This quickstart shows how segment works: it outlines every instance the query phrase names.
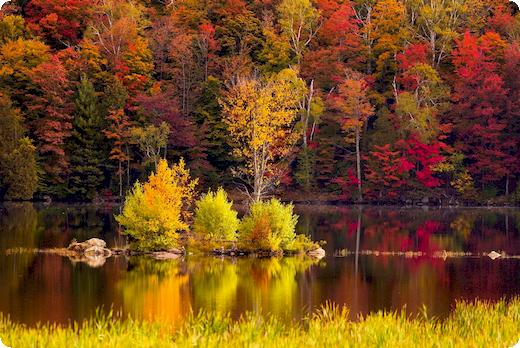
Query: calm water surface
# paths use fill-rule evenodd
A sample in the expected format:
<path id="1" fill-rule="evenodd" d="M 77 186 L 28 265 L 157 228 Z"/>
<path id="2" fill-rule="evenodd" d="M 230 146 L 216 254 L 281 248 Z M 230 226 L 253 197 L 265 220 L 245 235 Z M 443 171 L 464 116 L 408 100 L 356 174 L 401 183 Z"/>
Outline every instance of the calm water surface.
<path id="1" fill-rule="evenodd" d="M 41 248 L 66 246 L 74 238 L 81 240 L 93 237 L 103 238 L 112 246 L 125 244 L 112 215 L 118 208 L 58 205 L 46 207 L 25 203 L 0 205 L 0 312 L 8 313 L 13 320 L 30 324 L 49 321 L 61 323 L 90 317 L 100 305 L 106 310 L 113 308 L 135 317 L 165 321 L 178 324 L 192 311 L 199 310 L 229 312 L 235 317 L 247 311 L 276 314 L 285 318 L 298 320 L 328 301 L 348 306 L 353 319 L 359 315 L 380 310 L 396 310 L 405 307 L 409 312 L 418 313 L 427 305 L 429 314 L 441 317 L 448 315 L 456 300 L 488 299 L 493 300 L 520 295 L 520 260 L 500 259 L 493 261 L 487 257 L 438 259 L 427 257 L 412 258 L 352 255 L 341 258 L 332 257 L 335 250 L 422 251 L 428 253 L 443 250 L 479 253 L 495 250 L 520 255 L 520 209 L 407 209 L 403 208 L 303 206 L 296 209 L 300 216 L 298 231 L 326 241 L 328 256 L 319 263 L 303 258 L 263 259 L 227 259 L 191 257 L 181 261 L 156 261 L 144 257 L 136 258 L 116 257 L 108 259 L 103 266 L 95 268 L 58 256 L 27 253 L 8 253 L 11 248 Z"/>

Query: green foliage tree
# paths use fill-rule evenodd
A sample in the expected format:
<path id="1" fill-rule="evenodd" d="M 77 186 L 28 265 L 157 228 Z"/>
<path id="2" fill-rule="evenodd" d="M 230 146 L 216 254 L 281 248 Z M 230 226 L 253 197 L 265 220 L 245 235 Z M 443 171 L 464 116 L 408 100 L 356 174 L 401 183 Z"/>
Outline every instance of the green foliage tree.
<path id="1" fill-rule="evenodd" d="M 237 55 L 249 53 L 251 57 L 256 57 L 261 49 L 262 43 L 262 33 L 261 22 L 252 11 L 244 10 L 239 13 L 224 16 L 220 25 L 216 27 L 216 33 L 220 39 L 221 47 L 221 52 L 227 55 Z"/>
<path id="2" fill-rule="evenodd" d="M 209 192 L 200 199 L 196 204 L 193 229 L 195 233 L 212 238 L 228 241 L 236 240 L 236 235 L 239 225 L 238 213 L 233 208 L 233 202 L 229 201 L 226 193 L 223 188 L 219 188 L 216 192 Z"/>
<path id="3" fill-rule="evenodd" d="M 10 199 L 22 200 L 31 199 L 37 188 L 38 180 L 38 170 L 36 162 L 35 148 L 30 139 L 24 136 L 25 131 L 22 126 L 23 120 L 19 110 L 13 108 L 10 100 L 7 96 L 0 94 L 0 189 L 5 191 L 5 198 Z"/>
<path id="4" fill-rule="evenodd" d="M 373 41 L 372 57 L 367 57 L 370 59 L 375 59 L 375 65 L 374 74 L 377 79 L 375 89 L 380 93 L 379 97 L 381 102 L 392 94 L 392 86 L 397 70 L 397 66 L 395 58 L 396 54 L 401 51 L 409 35 L 409 28 L 407 24 L 406 10 L 402 2 L 395 0 L 380 0 L 374 5 L 368 30 L 371 32 L 371 37 Z"/>
<path id="5" fill-rule="evenodd" d="M 448 55 L 452 49 L 454 41 L 461 33 L 461 27 L 470 11 L 472 6 L 468 0 L 452 0 L 448 1 L 442 0 L 405 0 L 404 2 L 408 9 L 414 29 L 414 35 L 419 39 L 429 44 L 431 53 L 431 66 L 438 67 Z"/>
<path id="6" fill-rule="evenodd" d="M 10 99 L 7 95 L 0 93 L 0 153 L 8 153 L 14 149 L 18 140 L 24 132 L 22 125 L 22 116 L 19 110 L 14 108 Z"/>
<path id="7" fill-rule="evenodd" d="M 408 47 L 403 55 L 399 55 L 400 65 L 403 71 L 399 79 L 402 91 L 396 94 L 397 105 L 395 110 L 400 126 L 400 134 L 402 138 L 406 138 L 410 134 L 415 134 L 421 137 L 422 140 L 428 142 L 438 137 L 441 129 L 438 118 L 440 114 L 447 110 L 449 105 L 449 90 L 445 85 L 438 73 L 431 65 L 426 62 L 426 54 L 422 52 L 424 46 L 420 45 Z M 424 57 L 414 58 L 414 55 L 424 55 Z"/>
<path id="8" fill-rule="evenodd" d="M 38 180 L 38 170 L 35 153 L 36 149 L 29 138 L 24 137 L 18 140 L 18 146 L 11 152 L 5 156 L 1 157 L 0 173 L 7 186 L 7 191 L 4 198 L 18 200 L 28 200 L 33 198 L 33 195 L 37 188 Z"/>
<path id="9" fill-rule="evenodd" d="M 315 89 L 313 79 L 308 86 L 303 85 L 303 81 L 300 82 L 298 90 L 301 92 L 299 103 L 299 118 L 298 127 L 301 133 L 302 142 L 300 151 L 297 156 L 295 176 L 298 183 L 307 191 L 311 189 L 315 182 L 315 150 L 309 146 L 309 142 L 313 141 L 321 117 L 325 108 L 323 101 Z"/>
<path id="10" fill-rule="evenodd" d="M 298 154 L 296 160 L 296 169 L 294 174 L 296 181 L 304 190 L 308 191 L 315 185 L 316 177 L 316 151 L 311 148 L 307 147 L 301 149 Z"/>
<path id="11" fill-rule="evenodd" d="M 210 75 L 204 84 L 198 102 L 198 106 L 195 111 L 194 117 L 197 124 L 204 134 L 204 147 L 208 162 L 210 163 L 214 170 L 205 170 L 202 174 L 206 183 L 210 186 L 215 187 L 229 179 L 229 175 L 225 176 L 222 174 L 234 163 L 231 154 L 231 147 L 226 124 L 219 103 L 221 95 L 222 81 Z"/>
<path id="12" fill-rule="evenodd" d="M 318 10 L 315 8 L 310 0 L 283 0 L 277 8 L 280 16 L 280 23 L 283 30 L 290 39 L 291 48 L 295 56 L 297 64 L 300 65 L 301 60 L 305 51 L 315 36 L 321 24 L 320 14 Z"/>
<path id="13" fill-rule="evenodd" d="M 145 127 L 135 127 L 129 131 L 131 136 L 145 156 L 145 163 L 150 162 L 154 164 L 154 168 L 157 168 L 161 155 L 162 150 L 166 148 L 170 131 L 169 125 L 165 122 L 162 122 L 158 127 L 154 125 L 149 125 Z"/>
<path id="14" fill-rule="evenodd" d="M 289 67 L 291 62 L 290 53 L 291 48 L 288 37 L 283 33 L 278 33 L 272 22 L 267 22 L 263 24 L 262 32 L 265 38 L 264 44 L 259 56 L 260 61 L 264 63 L 262 70 L 267 73 L 275 73 Z"/>

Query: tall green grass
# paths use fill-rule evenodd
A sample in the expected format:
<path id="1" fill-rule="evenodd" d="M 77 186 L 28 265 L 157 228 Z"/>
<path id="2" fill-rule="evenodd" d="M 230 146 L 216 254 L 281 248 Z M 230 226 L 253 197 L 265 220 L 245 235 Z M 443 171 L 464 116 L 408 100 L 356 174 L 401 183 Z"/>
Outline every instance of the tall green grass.
<path id="1" fill-rule="evenodd" d="M 99 315 L 85 322 L 64 327 L 51 324 L 29 327 L 15 323 L 5 316 L 0 316 L 0 338 L 9 346 L 14 347 L 218 347 L 414 347 L 510 347 L 520 339 L 520 298 L 507 303 L 503 301 L 494 304 L 482 302 L 457 304 L 456 308 L 447 319 L 439 320 L 423 317 L 410 317 L 403 313 L 374 313 L 355 322 L 348 320 L 348 310 L 328 305 L 301 323 L 287 323 L 275 317 L 264 317 L 248 314 L 238 321 L 232 321 L 230 317 L 217 314 L 204 314 L 194 315 L 177 330 L 167 325 L 129 319 L 119 319 L 112 315 Z"/>

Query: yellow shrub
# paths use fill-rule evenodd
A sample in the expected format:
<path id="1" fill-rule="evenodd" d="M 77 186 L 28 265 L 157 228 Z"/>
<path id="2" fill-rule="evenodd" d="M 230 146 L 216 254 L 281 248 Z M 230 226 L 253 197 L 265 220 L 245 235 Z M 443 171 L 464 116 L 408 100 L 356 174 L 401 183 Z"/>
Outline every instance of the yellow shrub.
<path id="1" fill-rule="evenodd" d="M 272 237 L 272 231 L 269 214 L 264 213 L 255 220 L 250 233 L 249 237 L 253 245 L 261 249 L 277 249 L 279 244 L 278 239 L 274 240 Z"/>
<path id="2" fill-rule="evenodd" d="M 133 239 L 132 248 L 143 251 L 158 250 L 165 250 L 177 246 L 177 232 L 188 230 L 186 207 L 193 199 L 194 187 L 198 181 L 189 179 L 189 172 L 184 167 L 184 161 L 170 169 L 166 160 L 161 160 L 158 165 L 156 173 L 152 173 L 147 183 L 143 185 L 137 182 L 130 195 L 126 198 L 122 214 L 117 216 L 116 220 L 125 227 L 125 232 Z"/>

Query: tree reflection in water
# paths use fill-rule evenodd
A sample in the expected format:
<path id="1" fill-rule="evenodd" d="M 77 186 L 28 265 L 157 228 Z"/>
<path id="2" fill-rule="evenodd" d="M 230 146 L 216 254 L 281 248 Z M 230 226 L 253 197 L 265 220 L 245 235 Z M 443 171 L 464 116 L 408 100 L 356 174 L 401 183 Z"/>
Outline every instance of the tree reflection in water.
<path id="1" fill-rule="evenodd" d="M 58 247 L 66 245 L 74 238 L 81 240 L 95 236 L 103 238 L 111 245 L 124 243 L 113 220 L 114 208 L 87 206 L 54 205 L 47 207 L 25 203 L 0 205 L 0 312 L 8 313 L 13 320 L 33 324 L 39 321 L 66 323 L 70 320 L 80 320 L 93 314 L 97 307 L 120 309 L 135 317 L 166 321 L 176 326 L 192 311 L 216 311 L 238 317 L 246 311 L 277 314 L 285 319 L 299 319 L 328 300 L 348 306 L 353 320 L 358 315 L 380 310 L 398 310 L 405 306 L 411 313 L 419 313 L 426 304 L 430 314 L 442 317 L 448 314 L 457 299 L 472 300 L 476 298 L 491 300 L 520 294 L 520 260 L 491 260 L 487 258 L 452 258 L 368 256 L 360 254 L 364 250 L 389 251 L 421 251 L 427 253 L 445 250 L 480 254 L 493 250 L 520 255 L 520 209 L 456 209 L 369 207 L 296 206 L 300 216 L 298 231 L 312 235 L 313 239 L 326 241 L 327 259 L 316 265 L 309 259 L 296 257 L 267 259 L 194 257 L 176 261 L 155 261 L 150 259 L 117 257 L 108 259 L 105 265 L 94 269 L 58 256 L 30 253 L 7 253 L 6 249 Z M 349 256 L 341 258 L 332 257 L 334 250 L 349 249 Z"/>
<path id="2" fill-rule="evenodd" d="M 171 323 L 175 325 L 177 323 L 189 313 L 191 298 L 189 291 L 188 284 L 189 278 L 187 272 L 182 272 L 181 263 L 175 260 L 161 261 L 140 257 L 129 260 L 129 270 L 120 281 L 117 286 L 122 295 L 124 309 L 134 317 Z"/>
<path id="3" fill-rule="evenodd" d="M 174 324 L 181 322 L 190 312 L 215 311 L 224 314 L 230 313 L 239 316 L 246 311 L 252 311 L 277 314 L 286 317 L 292 317 L 298 294 L 298 278 L 302 276 L 315 261 L 304 257 L 271 258 L 267 259 L 222 259 L 202 257 L 183 261 L 175 260 L 161 261 L 144 258 L 135 258 L 130 261 L 128 274 L 118 282 L 118 287 L 122 294 L 125 310 L 134 316 L 149 319 L 165 321 Z"/>
<path id="4" fill-rule="evenodd" d="M 34 208 L 32 203 L 26 202 L 21 203 L 9 203 L 1 207 L 0 220 L 0 252 L 4 252 L 8 249 L 22 246 L 28 248 L 37 248 L 39 238 L 43 230 L 38 224 L 38 213 Z M 16 301 L 17 293 L 23 280 L 21 276 L 25 274 L 32 263 L 36 255 L 32 253 L 16 253 L 5 256 L 1 259 L 0 268 L 0 277 L 1 281 L 0 292 L 0 298 L 9 301 Z"/>

